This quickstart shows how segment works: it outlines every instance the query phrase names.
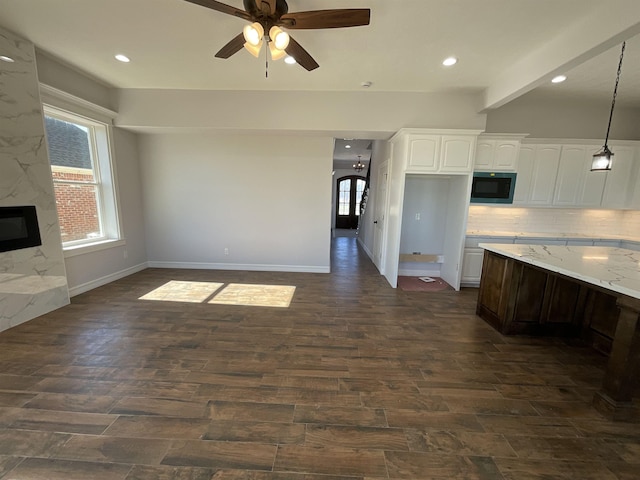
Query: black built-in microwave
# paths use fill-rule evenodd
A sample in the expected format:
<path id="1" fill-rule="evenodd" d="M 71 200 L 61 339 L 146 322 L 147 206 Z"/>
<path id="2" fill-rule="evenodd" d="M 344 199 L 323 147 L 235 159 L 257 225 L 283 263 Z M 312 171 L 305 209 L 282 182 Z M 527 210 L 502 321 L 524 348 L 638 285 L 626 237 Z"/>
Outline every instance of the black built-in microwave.
<path id="1" fill-rule="evenodd" d="M 516 181 L 516 173 L 494 172 L 474 172 L 473 177 L 470 203 L 494 203 L 512 204 Z"/>

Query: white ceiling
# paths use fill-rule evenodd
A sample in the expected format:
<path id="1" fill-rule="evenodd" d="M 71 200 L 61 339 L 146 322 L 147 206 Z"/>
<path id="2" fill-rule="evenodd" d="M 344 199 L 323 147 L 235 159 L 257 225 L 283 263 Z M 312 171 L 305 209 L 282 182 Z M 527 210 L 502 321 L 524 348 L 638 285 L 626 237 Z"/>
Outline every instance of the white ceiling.
<path id="1" fill-rule="evenodd" d="M 321 65 L 312 72 L 280 62 L 269 62 L 269 78 L 265 78 L 265 62 L 243 50 L 226 60 L 214 58 L 214 54 L 243 28 L 244 20 L 180 0 L 1 0 L 0 26 L 34 42 L 38 49 L 112 87 L 214 90 L 363 91 L 362 82 L 373 82 L 367 91 L 392 92 L 442 92 L 463 91 L 484 92 L 484 108 L 495 108 L 535 88 L 550 92 L 611 100 L 621 41 L 631 39 L 627 44 L 618 99 L 619 104 L 640 108 L 640 35 L 640 0 L 288 0 L 290 12 L 336 8 L 371 8 L 371 25 L 344 29 L 291 31 L 292 35 Z M 457 66 L 445 69 L 440 62 L 450 54 L 460 58 Z M 569 77 L 565 83 L 551 86 L 548 80 L 559 72 Z M 130 56 L 132 62 L 125 65 L 113 59 L 116 52 Z M 243 9 L 242 0 L 226 0 L 227 4 Z"/>

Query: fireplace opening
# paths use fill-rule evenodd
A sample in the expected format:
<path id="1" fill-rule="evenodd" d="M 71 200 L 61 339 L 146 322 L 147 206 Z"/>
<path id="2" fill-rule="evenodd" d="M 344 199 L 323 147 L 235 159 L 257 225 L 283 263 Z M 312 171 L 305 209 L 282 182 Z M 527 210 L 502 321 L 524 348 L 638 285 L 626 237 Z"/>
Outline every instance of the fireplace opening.
<path id="1" fill-rule="evenodd" d="M 13 206 L 9 207 L 0 207 L 0 252 L 4 252 L 42 245 L 35 206 Z"/>

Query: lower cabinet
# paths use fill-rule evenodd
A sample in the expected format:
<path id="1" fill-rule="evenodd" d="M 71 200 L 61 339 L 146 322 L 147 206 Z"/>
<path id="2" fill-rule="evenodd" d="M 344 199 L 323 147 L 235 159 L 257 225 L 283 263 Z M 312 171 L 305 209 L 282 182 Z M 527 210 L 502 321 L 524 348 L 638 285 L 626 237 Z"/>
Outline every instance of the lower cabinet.
<path id="1" fill-rule="evenodd" d="M 503 334 L 510 335 L 516 334 L 537 335 L 579 336 L 607 355 L 611 350 L 618 319 L 618 310 L 616 306 L 617 294 L 606 292 L 571 278 L 487 251 L 484 260 L 485 265 L 478 297 L 477 314 Z"/>
<path id="2" fill-rule="evenodd" d="M 484 253 L 484 249 L 480 248 L 465 248 L 464 251 L 462 268 L 461 283 L 466 284 L 472 284 L 477 285 L 480 281 L 482 270 L 483 259 Z"/>

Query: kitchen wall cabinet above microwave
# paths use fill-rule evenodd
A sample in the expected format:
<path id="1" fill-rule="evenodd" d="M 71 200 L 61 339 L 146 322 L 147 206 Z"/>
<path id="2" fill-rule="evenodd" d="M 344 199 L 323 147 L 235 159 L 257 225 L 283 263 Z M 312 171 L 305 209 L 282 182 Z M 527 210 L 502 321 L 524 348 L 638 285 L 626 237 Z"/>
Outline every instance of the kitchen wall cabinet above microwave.
<path id="1" fill-rule="evenodd" d="M 635 160 L 639 155 L 639 147 L 630 142 L 619 143 L 611 142 L 610 146 L 614 153 L 614 161 L 612 170 L 608 172 L 590 172 L 592 155 L 601 149 L 601 145 L 568 142 L 560 144 L 521 144 L 518 160 L 518 174 L 513 204 L 524 206 L 547 206 L 620 209 L 637 208 L 640 184 L 640 168 Z"/>
<path id="2" fill-rule="evenodd" d="M 521 141 L 527 135 L 521 134 L 503 134 L 499 135 L 483 134 L 478 137 L 474 165 L 474 170 L 479 171 L 510 172 L 515 172 L 517 168 L 517 161 L 519 153 Z"/>
<path id="3" fill-rule="evenodd" d="M 480 131 L 473 130 L 443 130 L 421 129 L 402 129 L 390 140 L 394 150 L 393 157 L 405 162 L 405 173 L 442 174 L 457 174 L 472 173 L 477 137 Z"/>

